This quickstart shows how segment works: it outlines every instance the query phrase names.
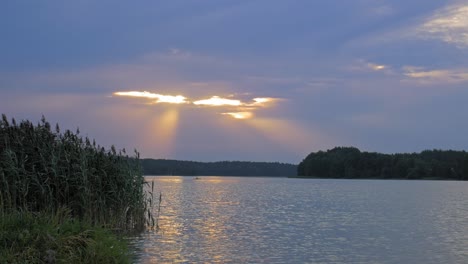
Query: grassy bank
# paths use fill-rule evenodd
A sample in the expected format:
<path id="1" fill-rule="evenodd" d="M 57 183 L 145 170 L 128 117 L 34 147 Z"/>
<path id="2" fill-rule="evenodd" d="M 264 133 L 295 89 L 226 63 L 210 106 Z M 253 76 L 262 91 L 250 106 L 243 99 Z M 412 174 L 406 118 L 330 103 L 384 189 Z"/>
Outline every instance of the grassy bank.
<path id="1" fill-rule="evenodd" d="M 43 261 L 50 254 L 61 260 L 74 263 L 89 263 L 88 259 L 98 259 L 99 263 L 118 262 L 125 258 L 124 247 L 109 230 L 116 230 L 120 233 L 143 229 L 152 219 L 148 208 L 151 201 L 143 191 L 144 179 L 142 175 L 138 152 L 131 158 L 124 150 L 117 152 L 113 146 L 109 151 L 87 138 L 79 136 L 79 131 L 73 132 L 68 130 L 62 133 L 58 125 L 53 129 L 44 118 L 36 125 L 28 121 L 16 122 L 13 118 L 10 122 L 3 114 L 0 123 L 0 215 L 2 219 L 0 225 L 1 239 L 1 258 L 8 258 L 8 262 L 29 262 L 28 257 Z M 95 254 L 105 253 L 108 258 L 102 259 Z"/>
<path id="2" fill-rule="evenodd" d="M 2 215 L 0 219 L 0 263 L 129 263 L 129 256 L 125 242 L 108 230 L 103 228 L 84 223 L 84 222 L 70 217 L 68 211 L 58 212 L 54 214 L 46 213 L 36 213 L 15 211 L 11 213 Z"/>

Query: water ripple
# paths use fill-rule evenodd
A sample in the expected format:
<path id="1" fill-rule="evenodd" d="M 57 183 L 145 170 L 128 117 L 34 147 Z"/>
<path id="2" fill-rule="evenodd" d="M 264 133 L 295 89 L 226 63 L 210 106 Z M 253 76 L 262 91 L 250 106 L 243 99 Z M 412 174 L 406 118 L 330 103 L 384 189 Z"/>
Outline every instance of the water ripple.
<path id="1" fill-rule="evenodd" d="M 396 181 L 304 180 L 300 179 L 213 177 L 205 177 L 196 181 L 189 177 L 151 177 L 147 180 L 155 180 L 156 191 L 163 193 L 163 205 L 159 222 L 161 228 L 158 232 L 149 231 L 130 239 L 139 263 L 467 263 L 468 256 L 468 184 L 463 182 Z"/>

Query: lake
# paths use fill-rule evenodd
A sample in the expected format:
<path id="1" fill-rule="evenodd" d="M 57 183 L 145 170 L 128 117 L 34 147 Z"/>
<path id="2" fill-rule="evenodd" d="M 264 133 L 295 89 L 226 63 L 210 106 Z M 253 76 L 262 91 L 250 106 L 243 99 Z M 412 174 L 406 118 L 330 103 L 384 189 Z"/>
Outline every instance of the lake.
<path id="1" fill-rule="evenodd" d="M 137 254 L 137 263 L 468 263 L 468 182 L 383 180 L 339 180 L 229 177 L 189 177 L 165 176 L 161 177 L 147 177 L 147 181 L 155 181 L 155 192 L 162 193 L 162 204 L 158 231 L 148 231 L 131 239 L 131 244 Z"/>

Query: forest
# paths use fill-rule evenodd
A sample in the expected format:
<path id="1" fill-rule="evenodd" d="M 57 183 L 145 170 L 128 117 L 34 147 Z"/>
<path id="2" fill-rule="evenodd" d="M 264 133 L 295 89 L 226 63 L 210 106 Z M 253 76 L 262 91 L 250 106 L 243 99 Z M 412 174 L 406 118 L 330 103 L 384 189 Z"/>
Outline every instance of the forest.
<path id="1" fill-rule="evenodd" d="M 452 180 L 468 180 L 468 153 L 464 151 L 446 150 L 426 150 L 419 153 L 408 153 L 386 154 L 371 152 L 361 152 L 358 148 L 352 147 L 337 147 L 330 150 L 314 152 L 310 154 L 299 164 L 297 173 L 299 177 L 335 178 L 358 179 L 374 178 L 387 179 L 417 179 Z"/>
<path id="2" fill-rule="evenodd" d="M 297 165 L 274 162 L 255 162 L 233 161 L 207 162 L 184 161 L 159 159 L 141 159 L 143 171 L 144 175 L 173 175 L 196 176 L 266 176 L 283 177 L 296 175 L 297 169 Z"/>

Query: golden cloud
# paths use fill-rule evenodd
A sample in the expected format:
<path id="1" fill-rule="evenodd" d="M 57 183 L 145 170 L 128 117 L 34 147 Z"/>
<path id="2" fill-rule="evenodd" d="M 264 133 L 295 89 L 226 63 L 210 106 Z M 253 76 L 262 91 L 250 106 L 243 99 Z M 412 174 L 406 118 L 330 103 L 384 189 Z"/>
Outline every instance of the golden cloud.
<path id="1" fill-rule="evenodd" d="M 137 91 L 129 91 L 127 92 L 115 92 L 114 95 L 121 96 L 136 97 L 152 99 L 156 99 L 155 103 L 166 103 L 179 104 L 188 103 L 187 98 L 181 95 L 171 96 L 173 95 L 164 95 L 153 93 L 152 93 L 145 91 L 141 92 Z"/>
<path id="2" fill-rule="evenodd" d="M 383 70 L 387 67 L 384 65 L 379 65 L 371 63 L 369 63 L 368 66 L 370 68 L 373 70 L 377 71 L 382 70 Z"/>
<path id="3" fill-rule="evenodd" d="M 227 115 L 237 119 L 248 119 L 253 117 L 252 111 L 257 108 L 269 106 L 280 99 L 271 97 L 261 97 L 253 98 L 251 102 L 244 102 L 238 99 L 225 98 L 218 96 L 211 96 L 210 98 L 193 101 L 189 100 L 187 97 L 180 95 L 172 96 L 174 95 L 164 95 L 143 91 L 120 91 L 113 94 L 119 96 L 144 98 L 151 99 L 156 99 L 155 103 L 189 104 L 192 104 L 196 106 L 207 107 L 223 107 L 232 111 L 233 112 L 225 112 L 220 114 Z"/>
<path id="4" fill-rule="evenodd" d="M 367 61 L 366 60 L 360 59 L 361 60 L 357 60 L 357 62 L 349 68 L 350 70 L 357 71 L 365 72 L 374 71 L 378 72 L 379 71 L 383 71 L 386 73 L 390 73 L 390 70 L 391 72 L 390 66 Z"/>
<path id="5" fill-rule="evenodd" d="M 218 96 L 212 96 L 211 98 L 202 100 L 195 101 L 192 103 L 196 105 L 209 106 L 241 106 L 242 104 L 243 103 L 239 100 L 237 100 L 222 98 Z"/>

